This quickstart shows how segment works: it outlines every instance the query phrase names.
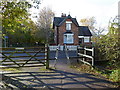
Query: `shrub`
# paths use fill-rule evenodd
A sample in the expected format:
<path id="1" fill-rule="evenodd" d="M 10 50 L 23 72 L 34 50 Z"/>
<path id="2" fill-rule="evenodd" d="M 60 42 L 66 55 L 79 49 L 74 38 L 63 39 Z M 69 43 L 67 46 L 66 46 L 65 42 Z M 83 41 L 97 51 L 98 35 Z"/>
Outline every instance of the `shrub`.
<path id="1" fill-rule="evenodd" d="M 99 56 L 100 59 L 109 60 L 110 65 L 109 63 L 109 65 L 115 66 L 116 68 L 120 68 L 120 43 L 117 35 L 104 35 L 106 36 L 102 36 L 99 40 L 96 46 L 98 50 Z"/>
<path id="2" fill-rule="evenodd" d="M 110 79 L 115 82 L 120 82 L 120 69 L 115 69 L 117 70 L 113 70 L 109 77 L 109 79 Z"/>

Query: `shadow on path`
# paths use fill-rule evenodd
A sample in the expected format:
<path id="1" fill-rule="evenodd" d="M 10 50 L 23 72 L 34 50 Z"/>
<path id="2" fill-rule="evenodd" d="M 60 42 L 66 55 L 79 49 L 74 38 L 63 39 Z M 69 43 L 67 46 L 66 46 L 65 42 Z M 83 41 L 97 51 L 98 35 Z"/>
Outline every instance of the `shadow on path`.
<path id="1" fill-rule="evenodd" d="M 94 76 L 90 74 L 84 73 L 78 74 L 65 71 L 58 70 L 52 69 L 48 70 L 50 71 L 40 72 L 42 71 L 38 72 L 21 72 L 7 73 L 3 74 L 3 78 L 2 78 L 5 83 L 12 88 L 17 88 L 21 89 L 25 88 L 38 89 L 42 88 L 49 89 L 55 89 L 72 88 L 87 88 L 91 89 L 100 88 L 112 88 L 112 83 L 103 79 L 97 78 Z"/>

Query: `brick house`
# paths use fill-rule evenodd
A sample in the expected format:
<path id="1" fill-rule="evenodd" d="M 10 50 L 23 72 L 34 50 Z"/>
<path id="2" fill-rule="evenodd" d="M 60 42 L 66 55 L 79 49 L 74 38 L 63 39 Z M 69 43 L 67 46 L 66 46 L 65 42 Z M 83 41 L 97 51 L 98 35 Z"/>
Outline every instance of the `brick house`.
<path id="1" fill-rule="evenodd" d="M 78 22 L 77 22 L 76 18 L 72 18 L 70 15 L 66 16 L 66 14 L 62 14 L 61 17 L 54 17 L 53 23 L 54 35 L 54 40 L 56 45 L 60 44 L 61 45 L 67 44 L 68 45 L 73 45 L 86 44 L 90 44 L 91 42 L 91 37 L 92 35 L 88 27 L 86 26 L 79 26 Z"/>

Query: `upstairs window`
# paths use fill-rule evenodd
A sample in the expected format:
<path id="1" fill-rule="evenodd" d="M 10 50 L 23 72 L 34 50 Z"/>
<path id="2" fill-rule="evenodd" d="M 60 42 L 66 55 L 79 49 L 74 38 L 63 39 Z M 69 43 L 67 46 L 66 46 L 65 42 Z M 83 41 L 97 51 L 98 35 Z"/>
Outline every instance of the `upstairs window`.
<path id="1" fill-rule="evenodd" d="M 66 30 L 71 30 L 71 24 L 70 23 L 66 23 Z"/>
<path id="2" fill-rule="evenodd" d="M 67 31 L 71 30 L 71 26 L 72 22 L 70 21 L 66 21 L 66 29 Z"/>

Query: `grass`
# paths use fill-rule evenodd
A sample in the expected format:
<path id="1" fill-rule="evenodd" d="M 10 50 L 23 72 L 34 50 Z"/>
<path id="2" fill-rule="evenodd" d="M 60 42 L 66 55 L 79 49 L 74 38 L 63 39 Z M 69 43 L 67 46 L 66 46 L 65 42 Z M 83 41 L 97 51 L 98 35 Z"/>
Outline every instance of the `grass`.
<path id="1" fill-rule="evenodd" d="M 3 68 L 5 69 L 0 69 L 0 71 L 9 71 L 16 72 L 20 72 L 21 71 L 20 68 Z"/>
<path id="2" fill-rule="evenodd" d="M 78 71 L 86 73 L 89 73 L 99 77 L 99 76 L 103 76 L 104 77 L 110 81 L 114 82 L 117 87 L 120 87 L 120 69 L 102 69 L 95 67 L 93 68 L 92 66 L 81 63 L 79 64 L 78 64 L 70 66 L 72 68 L 76 69 Z"/>
<path id="3" fill-rule="evenodd" d="M 98 75 L 100 73 L 92 67 L 92 66 L 80 63 L 81 64 L 78 64 L 70 66 L 72 68 L 77 69 L 75 70 L 80 71 L 86 73 L 94 74 Z"/>

